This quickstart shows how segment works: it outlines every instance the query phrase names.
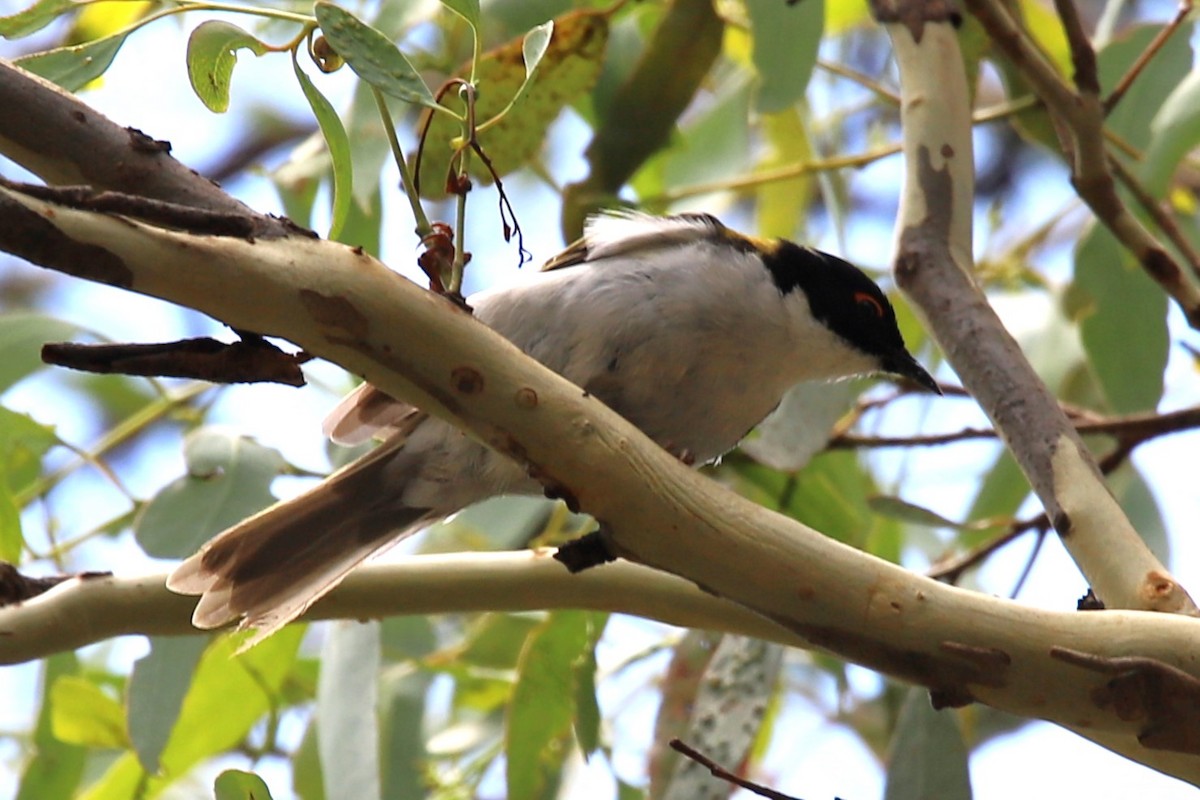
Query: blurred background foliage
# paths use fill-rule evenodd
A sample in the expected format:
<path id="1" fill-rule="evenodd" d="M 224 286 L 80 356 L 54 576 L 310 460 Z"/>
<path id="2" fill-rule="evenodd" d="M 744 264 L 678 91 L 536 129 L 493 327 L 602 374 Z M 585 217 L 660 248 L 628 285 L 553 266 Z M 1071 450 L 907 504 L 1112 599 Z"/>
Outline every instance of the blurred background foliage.
<path id="1" fill-rule="evenodd" d="M 429 220 L 461 225 L 468 291 L 554 254 L 595 208 L 629 205 L 660 213 L 703 209 L 748 232 L 798 239 L 847 255 L 886 283 L 900 179 L 897 77 L 887 38 L 862 1 L 696 0 L 573 3 L 566 0 L 383 0 L 343 8 L 400 49 L 361 37 L 313 45 L 309 4 L 0 1 L 2 54 L 68 88 L 117 119 L 175 143 L 177 156 L 262 211 L 274 211 L 374 253 L 416 280 L 419 239 L 371 88 L 352 74 L 373 57 L 398 67 L 378 80 Z M 932 796 L 969 797 L 968 754 L 1027 724 L 978 707 L 935 716 L 922 695 L 826 656 L 598 613 L 569 611 L 540 614 L 480 613 L 292 627 L 237 658 L 235 636 L 118 640 L 9 670 L 0 786 L 24 800 L 76 797 L 371 798 L 728 797 L 731 787 L 665 746 L 675 736 L 726 766 L 804 796 Z M 123 574 L 161 569 L 228 525 L 307 483 L 353 455 L 319 443 L 319 416 L 352 381 L 327 363 L 307 367 L 311 388 L 231 387 L 49 370 L 37 358 L 43 341 L 151 341 L 229 333 L 202 316 L 5 261 L 0 261 L 0 557 L 33 574 L 101 568 Z M 1020 472 L 994 441 L 962 434 L 987 423 L 967 398 L 930 399 L 870 381 L 797 389 L 751 440 L 708 473 L 756 501 L 874 554 L 978 588 L 1067 609 L 1086 588 L 1045 531 Z M 1185 407 L 1197 398 L 1196 355 L 1181 315 L 1075 196 L 1046 115 L 971 17 L 959 31 L 976 89 L 978 276 L 1050 388 L 1084 422 Z M 1196 77 L 1190 20 L 1164 43 L 1108 121 L 1115 148 L 1191 242 L 1196 243 Z M 1179 538 L 1200 509 L 1179 474 L 1194 433 L 1147 445 L 1108 434 L 1089 437 L 1134 525 L 1187 582 Z M 509 549 L 563 541 L 591 524 L 546 501 L 502 498 L 433 528 L 408 550 Z M 1126 74 L 1175 10 L 1169 2 L 1080 3 L 1109 89 Z M 454 76 L 474 83 L 479 137 L 464 209 L 452 194 L 463 124 L 430 106 L 464 109 Z M 1028 34 L 1065 76 L 1072 74 L 1067 41 L 1050 3 L 1013 0 Z M 955 379 L 904 300 L 896 298 L 905 340 L 951 386 Z M 946 440 L 929 448 L 905 439 L 919 432 Z M 995 797 L 1013 794 L 1012 783 L 988 781 Z"/>

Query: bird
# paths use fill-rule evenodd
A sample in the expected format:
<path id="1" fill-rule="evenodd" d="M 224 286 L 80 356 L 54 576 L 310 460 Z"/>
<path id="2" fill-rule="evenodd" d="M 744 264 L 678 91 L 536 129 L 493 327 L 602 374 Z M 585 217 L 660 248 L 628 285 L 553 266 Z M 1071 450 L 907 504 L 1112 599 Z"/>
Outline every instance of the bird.
<path id="1" fill-rule="evenodd" d="M 839 257 L 782 239 L 762 239 L 737 232 L 706 213 L 655 216 L 630 210 L 590 216 L 582 238 L 536 271 L 466 298 L 476 318 L 534 358 L 600 400 L 687 464 L 704 465 L 731 450 L 774 409 L 793 384 L 881 373 L 903 378 L 939 394 L 938 384 L 905 347 L 889 298 L 863 271 Z M 323 431 L 337 443 L 353 445 L 380 439 L 381 444 L 310 490 L 270 507 L 218 535 L 176 568 L 166 584 L 173 592 L 200 596 L 191 621 L 205 630 L 235 623 L 255 630 L 250 646 L 299 616 L 364 560 L 428 524 L 488 498 L 505 494 L 542 494 L 543 488 L 521 465 L 461 432 L 454 426 L 365 383 L 345 397 L 327 417 Z"/>

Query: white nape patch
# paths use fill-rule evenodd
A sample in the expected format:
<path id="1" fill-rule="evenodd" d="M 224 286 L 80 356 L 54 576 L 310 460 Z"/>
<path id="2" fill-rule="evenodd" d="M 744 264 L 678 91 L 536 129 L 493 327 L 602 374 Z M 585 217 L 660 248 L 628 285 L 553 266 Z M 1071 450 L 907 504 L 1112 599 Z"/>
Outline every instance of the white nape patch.
<path id="1" fill-rule="evenodd" d="M 587 262 L 634 252 L 681 245 L 709 238 L 720 229 L 714 219 L 701 215 L 661 217 L 630 210 L 612 210 L 593 215 L 586 220 L 584 236 L 588 251 Z"/>

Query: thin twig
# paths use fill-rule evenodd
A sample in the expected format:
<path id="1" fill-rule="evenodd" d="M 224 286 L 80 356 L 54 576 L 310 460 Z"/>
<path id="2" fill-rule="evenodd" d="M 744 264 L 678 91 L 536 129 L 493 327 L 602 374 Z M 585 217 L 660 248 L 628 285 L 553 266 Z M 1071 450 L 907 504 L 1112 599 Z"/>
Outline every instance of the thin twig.
<path id="1" fill-rule="evenodd" d="M 1152 59 L 1156 56 L 1170 38 L 1181 26 L 1191 12 L 1193 5 L 1192 0 L 1183 0 L 1179 5 L 1175 17 L 1163 27 L 1120 80 L 1115 88 L 1102 102 L 1106 116 L 1119 104 L 1132 85 Z"/>
<path id="2" fill-rule="evenodd" d="M 800 800 L 794 796 L 785 794 L 742 778 L 678 739 L 671 739 L 668 746 L 709 770 L 713 776 L 726 781 L 762 797 L 766 797 L 770 800 Z"/>

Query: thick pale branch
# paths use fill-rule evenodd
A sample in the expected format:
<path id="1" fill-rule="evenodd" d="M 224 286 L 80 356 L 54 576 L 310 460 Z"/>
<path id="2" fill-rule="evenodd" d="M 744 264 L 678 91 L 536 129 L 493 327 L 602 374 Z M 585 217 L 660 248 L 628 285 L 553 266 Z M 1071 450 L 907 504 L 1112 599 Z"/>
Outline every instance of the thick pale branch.
<path id="1" fill-rule="evenodd" d="M 1079 435 L 998 318 L 971 276 L 973 169 L 969 96 L 955 32 L 949 24 L 927 24 L 916 38 L 906 25 L 889 24 L 902 79 L 902 109 L 907 175 L 898 228 L 897 282 L 923 311 L 934 334 L 962 380 L 988 414 L 1024 472 L 1071 555 L 1107 607 L 1198 613 L 1191 599 L 1150 552 L 1107 489 Z"/>
<path id="2" fill-rule="evenodd" d="M 669 574 L 623 561 L 573 576 L 545 551 L 504 553 L 439 554 L 408 557 L 398 563 L 371 564 L 357 570 L 302 618 L 306 621 L 330 619 L 369 619 L 396 615 L 576 608 L 627 613 L 675 625 L 737 633 L 803 647 L 807 642 L 746 609 L 697 590 L 693 584 Z M 207 633 L 191 626 L 190 617 L 196 601 L 167 591 L 163 574 L 132 578 L 102 576 L 72 579 L 29 601 L 0 609 L 0 664 L 19 663 L 123 635 L 199 635 Z"/>

